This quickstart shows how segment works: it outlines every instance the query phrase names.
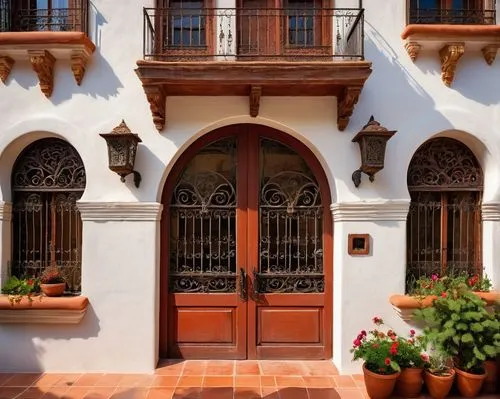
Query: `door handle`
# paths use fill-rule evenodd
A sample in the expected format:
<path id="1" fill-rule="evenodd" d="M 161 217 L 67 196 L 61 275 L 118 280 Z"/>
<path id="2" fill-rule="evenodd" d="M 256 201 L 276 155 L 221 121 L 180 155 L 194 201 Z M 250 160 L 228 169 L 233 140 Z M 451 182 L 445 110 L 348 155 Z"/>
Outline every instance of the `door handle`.
<path id="1" fill-rule="evenodd" d="M 253 293 L 255 297 L 258 297 L 260 289 L 259 284 L 259 279 L 258 272 L 256 268 L 254 268 L 253 273 Z"/>
<path id="2" fill-rule="evenodd" d="M 247 301 L 248 299 L 247 284 L 247 276 L 245 270 L 242 268 L 240 268 L 239 283 L 239 295 L 242 301 Z"/>

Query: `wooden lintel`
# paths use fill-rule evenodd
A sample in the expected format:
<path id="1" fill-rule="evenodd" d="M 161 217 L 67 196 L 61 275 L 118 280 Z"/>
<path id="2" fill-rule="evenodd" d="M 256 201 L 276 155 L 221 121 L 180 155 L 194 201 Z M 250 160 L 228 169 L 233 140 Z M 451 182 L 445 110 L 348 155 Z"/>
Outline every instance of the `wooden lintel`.
<path id="1" fill-rule="evenodd" d="M 249 97 L 249 112 L 251 117 L 257 117 L 259 113 L 260 101 L 261 94 L 263 89 L 259 86 L 252 86 L 251 89 Z"/>
<path id="2" fill-rule="evenodd" d="M 54 77 L 53 70 L 55 62 L 55 59 L 49 51 L 45 50 L 29 50 L 28 53 L 33 70 L 36 72 L 39 79 L 40 88 L 46 97 L 50 97 L 52 93 L 53 89 L 53 85 Z"/>
<path id="3" fill-rule="evenodd" d="M 496 57 L 498 50 L 500 47 L 500 45 L 496 44 L 489 44 L 487 45 L 481 49 L 483 54 L 484 58 L 488 65 L 492 65 Z"/>
<path id="4" fill-rule="evenodd" d="M 355 104 L 357 103 L 362 89 L 362 87 L 356 86 L 349 86 L 344 88 L 343 89 L 337 99 L 337 118 L 338 128 L 340 131 L 344 131 L 348 124 L 351 116 L 353 112 Z"/>
<path id="5" fill-rule="evenodd" d="M 164 87 L 160 85 L 143 85 L 146 96 L 148 101 L 150 105 L 151 112 L 153 117 L 153 121 L 158 131 L 163 130 L 166 122 L 166 110 L 165 112 L 166 104 L 166 91 Z"/>
<path id="6" fill-rule="evenodd" d="M 3 83 L 5 83 L 15 62 L 13 59 L 7 56 L 0 56 L 0 79 L 1 79 Z"/>
<path id="7" fill-rule="evenodd" d="M 73 50 L 71 54 L 71 68 L 78 86 L 80 86 L 86 70 L 86 66 L 91 54 L 84 49 L 79 49 L 77 50 Z"/>
<path id="8" fill-rule="evenodd" d="M 461 42 L 457 43 L 447 43 L 439 52 L 440 57 L 441 61 L 441 76 L 442 80 L 446 86 L 450 87 L 455 75 L 457 64 L 459 60 L 465 52 L 465 43 Z"/>

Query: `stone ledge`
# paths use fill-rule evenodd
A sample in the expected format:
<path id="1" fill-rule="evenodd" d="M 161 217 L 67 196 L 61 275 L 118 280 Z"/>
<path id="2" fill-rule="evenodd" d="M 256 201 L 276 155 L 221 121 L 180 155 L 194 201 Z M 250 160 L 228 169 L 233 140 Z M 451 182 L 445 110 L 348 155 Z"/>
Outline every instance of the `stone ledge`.
<path id="1" fill-rule="evenodd" d="M 11 304 L 7 295 L 0 295 L 0 324 L 4 323 L 33 324 L 78 324 L 83 318 L 88 307 L 89 302 L 87 297 L 80 296 L 70 297 L 42 297 L 38 296 L 31 298 L 34 300 L 30 301 L 24 297 L 19 304 Z"/>
<path id="2" fill-rule="evenodd" d="M 153 202 L 82 202 L 78 201 L 77 205 L 81 215 L 82 221 L 158 221 L 161 219 L 162 209 L 163 208 L 162 204 Z"/>
<path id="3" fill-rule="evenodd" d="M 343 203 L 335 203 L 331 205 L 332 216 L 335 222 L 350 221 L 406 221 L 410 202 L 405 200 L 397 200 L 393 201 L 382 201 L 378 202 L 372 201 L 349 202 Z"/>

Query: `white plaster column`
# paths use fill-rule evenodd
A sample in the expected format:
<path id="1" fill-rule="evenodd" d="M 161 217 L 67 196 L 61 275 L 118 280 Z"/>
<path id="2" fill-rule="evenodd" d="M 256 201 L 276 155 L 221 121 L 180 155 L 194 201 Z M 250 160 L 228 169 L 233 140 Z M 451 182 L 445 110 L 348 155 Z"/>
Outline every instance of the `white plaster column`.
<path id="1" fill-rule="evenodd" d="M 353 342 L 360 330 L 371 328 L 372 318 L 376 316 L 381 317 L 396 329 L 401 322 L 394 313 L 388 299 L 392 293 L 404 293 L 405 277 L 406 222 L 409 204 L 407 200 L 391 201 L 335 203 L 331 207 L 334 223 L 334 338 L 334 362 L 341 374 L 361 372 L 361 362 L 353 363 L 350 351 Z M 370 234 L 370 255 L 356 256 L 348 254 L 348 234 Z"/>
<path id="2" fill-rule="evenodd" d="M 0 202 L 0 286 L 1 288 L 10 274 L 9 265 L 10 267 L 11 253 L 11 240 L 12 230 L 11 226 L 12 210 L 12 204 L 9 202 Z"/>
<path id="3" fill-rule="evenodd" d="M 500 252 L 498 248 L 500 241 L 500 202 L 482 203 L 482 221 L 483 227 L 482 231 L 483 251 L 483 262 L 484 272 L 491 280 L 495 289 L 500 289 Z"/>

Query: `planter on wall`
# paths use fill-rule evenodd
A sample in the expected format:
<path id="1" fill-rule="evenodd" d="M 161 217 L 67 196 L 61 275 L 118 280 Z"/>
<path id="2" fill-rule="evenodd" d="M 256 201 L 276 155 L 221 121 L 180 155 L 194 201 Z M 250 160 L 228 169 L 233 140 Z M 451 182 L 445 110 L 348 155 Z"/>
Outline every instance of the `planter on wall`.
<path id="1" fill-rule="evenodd" d="M 413 317 L 413 312 L 418 309 L 426 308 L 432 306 L 433 301 L 439 297 L 433 295 L 425 296 L 415 296 L 395 294 L 390 297 L 389 300 L 394 309 L 401 319 L 407 322 L 411 321 Z M 496 291 L 492 291 L 488 292 L 473 292 L 480 297 L 486 302 L 488 306 L 493 305 L 496 301 L 500 300 L 500 292 Z"/>
<path id="2" fill-rule="evenodd" d="M 66 287 L 66 283 L 56 283 L 54 284 L 40 284 L 40 288 L 43 293 L 47 296 L 51 297 L 55 297 L 62 296 L 64 293 Z"/>
<path id="3" fill-rule="evenodd" d="M 365 364 L 363 364 L 363 369 L 364 379 L 368 396 L 372 399 L 385 399 L 389 398 L 392 394 L 394 390 L 397 378 L 400 376 L 400 371 L 389 375 L 378 374 L 371 371 L 367 369 Z"/>
<path id="4" fill-rule="evenodd" d="M 448 396 L 453 384 L 455 377 L 455 373 L 454 369 L 450 369 L 448 375 L 440 375 L 434 374 L 425 369 L 424 374 L 424 378 L 425 384 L 429 392 L 430 396 L 434 399 L 443 399 Z"/>
<path id="5" fill-rule="evenodd" d="M 486 377 L 486 373 L 482 374 L 474 374 L 466 372 L 455 367 L 457 382 L 457 386 L 460 393 L 463 397 L 469 398 L 473 398 L 477 396 L 481 390 L 483 384 Z"/>

